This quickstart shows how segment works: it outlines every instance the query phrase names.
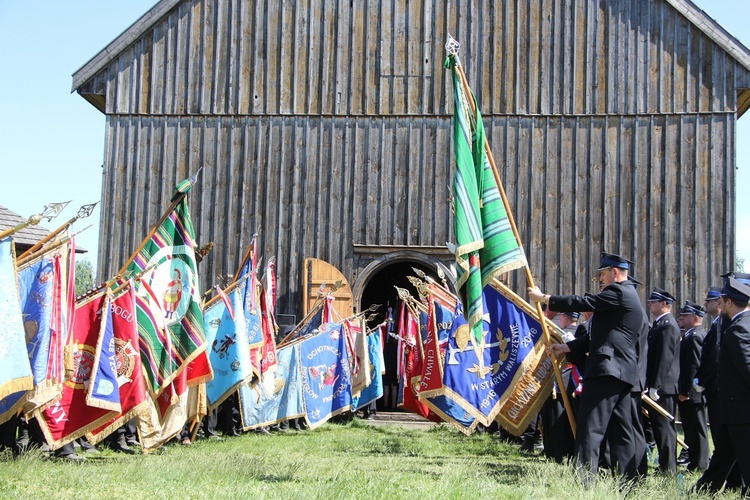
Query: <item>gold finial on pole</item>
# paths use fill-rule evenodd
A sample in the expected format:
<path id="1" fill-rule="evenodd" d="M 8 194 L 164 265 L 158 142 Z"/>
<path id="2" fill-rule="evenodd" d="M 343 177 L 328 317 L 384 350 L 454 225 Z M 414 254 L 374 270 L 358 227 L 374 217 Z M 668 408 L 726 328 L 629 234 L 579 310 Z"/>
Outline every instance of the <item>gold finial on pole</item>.
<path id="1" fill-rule="evenodd" d="M 59 214 L 71 201 L 66 202 L 46 204 L 40 213 L 32 215 L 24 222 L 6 230 L 0 232 L 0 238 L 4 238 L 13 234 L 31 225 L 38 225 L 43 219 L 47 219 L 48 222 Z"/>

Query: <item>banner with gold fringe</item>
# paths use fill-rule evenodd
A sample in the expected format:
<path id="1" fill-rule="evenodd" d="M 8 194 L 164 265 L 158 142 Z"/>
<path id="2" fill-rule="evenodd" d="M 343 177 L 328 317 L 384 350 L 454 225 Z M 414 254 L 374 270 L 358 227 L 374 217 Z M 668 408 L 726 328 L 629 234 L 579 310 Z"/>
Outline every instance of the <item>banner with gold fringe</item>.
<path id="1" fill-rule="evenodd" d="M 145 408 L 147 393 L 142 368 L 136 323 L 135 300 L 134 288 L 128 283 L 111 301 L 112 322 L 116 355 L 116 373 L 120 399 L 121 411 L 111 419 L 98 428 L 87 433 L 87 438 L 93 445 L 101 441 L 132 418 L 140 414 Z"/>
<path id="2" fill-rule="evenodd" d="M 5 422 L 14 415 L 19 404 L 23 404 L 23 396 L 34 387 L 34 380 L 28 355 L 16 271 L 12 239 L 8 237 L 0 241 L 0 402 L 11 396 L 15 396 L 17 404 L 4 406 L 4 411 L 0 409 L 0 423 Z"/>
<path id="3" fill-rule="evenodd" d="M 66 354 L 72 357 L 73 370 L 70 378 L 65 381 L 60 399 L 42 409 L 34 410 L 33 415 L 37 419 L 51 450 L 55 450 L 97 428 L 115 416 L 117 412 L 88 405 L 86 399 L 92 375 L 97 369 L 95 362 L 96 346 L 111 320 L 111 310 L 110 306 L 111 292 L 104 291 L 89 297 L 76 304 L 75 318 L 70 351 Z"/>

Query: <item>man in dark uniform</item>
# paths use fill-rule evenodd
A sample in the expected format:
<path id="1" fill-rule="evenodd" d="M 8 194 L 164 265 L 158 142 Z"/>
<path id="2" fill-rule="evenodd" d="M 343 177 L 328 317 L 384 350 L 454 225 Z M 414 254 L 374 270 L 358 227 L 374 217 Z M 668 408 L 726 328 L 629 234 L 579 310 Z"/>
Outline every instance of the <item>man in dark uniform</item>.
<path id="1" fill-rule="evenodd" d="M 679 354 L 678 402 L 686 444 L 690 447 L 687 451 L 688 457 L 687 467 L 688 471 L 703 470 L 707 469 L 709 458 L 709 450 L 707 434 L 705 407 L 702 394 L 694 384 L 699 367 L 705 332 L 702 326 L 702 320 L 705 315 L 705 310 L 696 303 L 686 301 L 680 313 L 678 322 L 685 333 L 680 343 Z"/>
<path id="2" fill-rule="evenodd" d="M 637 383 L 631 388 L 631 420 L 633 427 L 634 437 L 636 448 L 636 463 L 638 475 L 644 477 L 647 475 L 648 469 L 647 441 L 643 424 L 642 397 L 642 393 L 647 390 L 646 378 L 647 374 L 648 333 L 650 326 L 645 309 L 643 312 L 643 322 L 640 330 L 636 347 L 638 374 L 638 378 Z M 630 274 L 629 280 L 634 283 L 636 289 L 641 283 Z"/>
<path id="3" fill-rule="evenodd" d="M 708 421 L 713 429 L 719 430 L 720 422 L 718 403 L 718 380 L 717 375 L 719 351 L 719 332 L 721 324 L 721 312 L 719 304 L 721 287 L 710 287 L 704 300 L 704 306 L 706 313 L 710 315 L 713 320 L 709 329 L 704 339 L 699 368 L 696 377 L 697 385 L 703 390 L 708 416 Z M 712 440 L 715 448 L 717 444 L 717 433 L 712 431 Z"/>
<path id="4" fill-rule="evenodd" d="M 747 495 L 750 482 L 750 308 L 747 303 L 750 299 L 750 287 L 731 276 L 725 279 L 720 301 L 722 315 L 729 320 L 729 325 L 721 336 L 718 368 L 719 402 L 721 418 L 721 428 L 711 432 L 718 432 L 716 447 L 708 468 L 696 484 L 696 488 L 717 492 L 722 488 L 732 467 L 736 464 L 739 469 L 742 481 L 743 496 Z"/>
<path id="5" fill-rule="evenodd" d="M 647 300 L 650 312 L 655 319 L 648 333 L 647 376 L 648 396 L 670 414 L 675 415 L 677 396 L 677 382 L 679 371 L 679 349 L 680 331 L 675 318 L 670 312 L 675 299 L 668 291 L 655 287 Z M 659 455 L 659 471 L 676 475 L 677 468 L 676 459 L 676 424 L 655 411 L 649 411 L 649 419 Z"/>
<path id="6" fill-rule="evenodd" d="M 547 303 L 552 311 L 594 311 L 589 335 L 565 344 L 552 344 L 548 350 L 556 356 L 571 353 L 573 358 L 580 357 L 581 352 L 589 352 L 580 404 L 575 447 L 576 462 L 585 483 L 592 484 L 595 480 L 599 462 L 600 448 L 606 434 L 611 444 L 611 455 L 620 474 L 629 479 L 635 478 L 637 474 L 635 459 L 636 449 L 631 418 L 631 389 L 638 379 L 636 344 L 644 320 L 644 312 L 632 282 L 628 280 L 628 270 L 633 263 L 617 255 L 603 253 L 600 260 L 599 279 L 605 286 L 599 294 L 556 296 L 545 295 L 537 288 L 529 288 L 529 297 L 534 301 Z"/>

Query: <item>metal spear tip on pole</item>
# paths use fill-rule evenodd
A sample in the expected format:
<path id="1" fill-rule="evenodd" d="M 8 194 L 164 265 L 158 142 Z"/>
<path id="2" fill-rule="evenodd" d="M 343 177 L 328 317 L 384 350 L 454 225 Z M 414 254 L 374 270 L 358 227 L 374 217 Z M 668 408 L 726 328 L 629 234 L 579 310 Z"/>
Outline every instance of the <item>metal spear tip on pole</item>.
<path id="1" fill-rule="evenodd" d="M 94 208 L 98 205 L 99 201 L 91 204 L 81 206 L 78 211 L 76 215 L 76 219 L 86 218 L 90 216 L 93 212 Z"/>
<path id="2" fill-rule="evenodd" d="M 197 181 L 197 178 L 203 167 L 200 167 L 196 173 L 188 179 L 190 180 L 191 185 L 195 185 Z"/>
<path id="3" fill-rule="evenodd" d="M 448 38 L 445 47 L 449 55 L 453 55 L 454 57 L 458 58 L 458 52 L 460 49 L 460 44 L 452 35 L 448 34 Z"/>
<path id="4" fill-rule="evenodd" d="M 53 203 L 45 205 L 43 210 L 41 213 L 33 215 L 29 218 L 29 225 L 36 225 L 44 219 L 47 219 L 48 223 L 50 221 L 62 212 L 72 200 L 65 202 L 57 203 Z"/>
<path id="5" fill-rule="evenodd" d="M 419 278 L 426 279 L 426 274 L 421 270 L 417 268 L 413 267 L 412 268 L 412 269 L 414 272 Z"/>

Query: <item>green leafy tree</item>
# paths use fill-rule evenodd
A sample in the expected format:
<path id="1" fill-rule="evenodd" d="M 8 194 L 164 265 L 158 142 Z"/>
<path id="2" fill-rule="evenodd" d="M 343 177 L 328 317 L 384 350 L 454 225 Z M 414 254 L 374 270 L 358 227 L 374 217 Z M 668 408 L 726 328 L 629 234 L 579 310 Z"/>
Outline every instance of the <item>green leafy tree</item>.
<path id="1" fill-rule="evenodd" d="M 76 272 L 75 281 L 75 291 L 77 297 L 94 287 L 94 268 L 90 261 L 85 259 L 76 262 L 75 268 Z"/>

